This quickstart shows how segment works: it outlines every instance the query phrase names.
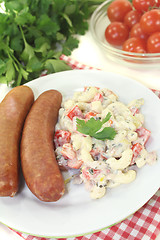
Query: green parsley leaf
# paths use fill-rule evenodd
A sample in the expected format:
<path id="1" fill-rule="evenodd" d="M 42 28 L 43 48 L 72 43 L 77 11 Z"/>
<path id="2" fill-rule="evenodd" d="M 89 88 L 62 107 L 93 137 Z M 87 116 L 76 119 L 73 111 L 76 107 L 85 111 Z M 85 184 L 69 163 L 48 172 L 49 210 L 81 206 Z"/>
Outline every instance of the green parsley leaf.
<path id="1" fill-rule="evenodd" d="M 22 39 L 19 35 L 14 37 L 13 37 L 10 42 L 10 45 L 12 49 L 16 51 L 21 52 L 23 48 L 22 45 Z"/>
<path id="2" fill-rule="evenodd" d="M 114 128 L 110 127 L 106 127 L 100 132 L 98 132 L 93 135 L 94 138 L 101 140 L 110 139 L 108 140 L 113 140 L 116 134 L 116 132 Z"/>
<path id="3" fill-rule="evenodd" d="M 29 12 L 29 8 L 27 7 L 25 8 L 18 13 L 15 19 L 15 21 L 18 25 L 33 24 L 36 19 L 35 16 L 31 16 L 33 15 Z"/>
<path id="4" fill-rule="evenodd" d="M 28 62 L 31 58 L 35 57 L 35 53 L 33 47 L 31 47 L 26 41 L 25 43 L 25 47 L 20 57 L 21 57 L 21 58 L 24 62 Z"/>
<path id="5" fill-rule="evenodd" d="M 111 117 L 111 113 L 108 113 L 104 119 L 102 120 L 102 124 L 106 123 L 110 118 Z"/>
<path id="6" fill-rule="evenodd" d="M 26 65 L 26 70 L 29 72 L 33 72 L 36 71 L 34 72 L 41 70 L 42 68 L 42 64 L 36 56 L 33 56 L 28 62 L 27 67 Z"/>
<path id="7" fill-rule="evenodd" d="M 90 131 L 90 130 L 89 126 L 87 126 L 85 121 L 77 118 L 76 120 L 77 124 L 77 130 L 81 133 L 86 134 L 84 135 L 89 135 Z M 90 121 L 89 119 L 88 121 Z"/>
<path id="8" fill-rule="evenodd" d="M 76 6 L 73 4 L 69 5 L 68 4 L 65 8 L 64 13 L 65 11 L 65 14 L 69 15 L 74 14 L 75 10 L 76 10 Z"/>
<path id="9" fill-rule="evenodd" d="M 15 75 L 15 68 L 14 68 L 12 59 L 10 59 L 6 64 L 7 68 L 6 75 L 7 83 L 10 83 L 13 79 L 14 81 Z"/>
<path id="10" fill-rule="evenodd" d="M 62 53 L 66 55 L 70 55 L 72 50 L 75 48 L 79 47 L 78 46 L 79 41 L 74 37 L 72 37 L 70 36 L 66 41 L 63 46 L 63 48 Z"/>
<path id="11" fill-rule="evenodd" d="M 114 128 L 110 127 L 105 127 L 102 131 L 98 131 L 102 128 L 102 125 L 108 121 L 110 119 L 111 115 L 112 114 L 108 113 L 105 118 L 101 121 L 99 120 L 95 120 L 93 117 L 88 120 L 89 121 L 82 120 L 77 118 L 76 120 L 77 124 L 77 131 L 78 131 L 83 134 L 88 135 L 95 138 L 99 140 L 104 140 L 106 139 L 113 140 L 116 134 L 116 132 Z"/>
<path id="12" fill-rule="evenodd" d="M 6 69 L 6 63 L 4 61 L 0 59 L 0 75 L 4 73 L 5 73 Z"/>
<path id="13" fill-rule="evenodd" d="M 67 70 L 71 70 L 71 68 L 67 65 L 66 64 L 64 61 L 53 59 L 48 59 L 45 64 L 45 67 L 48 71 L 48 73 L 54 72 L 58 72 Z"/>
<path id="14" fill-rule="evenodd" d="M 64 18 L 70 27 L 73 27 L 72 22 L 68 16 L 66 15 L 68 14 L 62 13 L 63 18 Z"/>
<path id="15" fill-rule="evenodd" d="M 5 5 L 7 13 L 8 12 L 12 12 L 13 10 L 16 11 L 20 11 L 22 9 L 23 5 L 22 6 L 21 1 L 5 1 Z"/>
<path id="16" fill-rule="evenodd" d="M 57 33 L 59 31 L 59 27 L 58 23 L 57 23 L 51 20 L 53 19 L 49 18 L 47 14 L 43 14 L 43 16 L 42 14 L 37 22 L 37 28 L 43 32 L 45 32 L 47 36 L 52 36 L 52 34 Z"/>
<path id="17" fill-rule="evenodd" d="M 25 80 L 29 79 L 28 78 L 29 73 L 22 68 L 20 68 L 20 72 Z"/>

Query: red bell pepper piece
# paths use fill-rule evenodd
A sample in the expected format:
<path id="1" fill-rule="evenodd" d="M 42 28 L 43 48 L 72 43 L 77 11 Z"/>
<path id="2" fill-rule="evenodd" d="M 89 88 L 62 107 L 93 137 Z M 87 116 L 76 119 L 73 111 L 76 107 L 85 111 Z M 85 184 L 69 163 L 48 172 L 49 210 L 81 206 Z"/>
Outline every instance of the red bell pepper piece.
<path id="1" fill-rule="evenodd" d="M 68 111 L 67 115 L 72 121 L 73 117 L 78 116 L 76 117 L 84 118 L 83 114 L 79 107 L 78 107 L 76 104 L 73 108 Z"/>
<path id="2" fill-rule="evenodd" d="M 70 142 L 71 138 L 71 133 L 68 131 L 62 130 L 58 130 L 55 132 L 54 139 L 54 140 L 56 148 L 60 146 L 63 146 L 63 144 L 68 143 Z"/>

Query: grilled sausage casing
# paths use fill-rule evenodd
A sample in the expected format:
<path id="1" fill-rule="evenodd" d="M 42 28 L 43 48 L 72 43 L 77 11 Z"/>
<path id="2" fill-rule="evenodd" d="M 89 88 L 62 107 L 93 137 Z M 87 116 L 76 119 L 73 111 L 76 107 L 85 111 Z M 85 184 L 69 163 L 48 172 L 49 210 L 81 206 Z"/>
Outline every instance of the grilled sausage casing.
<path id="1" fill-rule="evenodd" d="M 8 93 L 0 104 L 0 196 L 14 196 L 18 190 L 19 180 L 19 147 L 21 136 L 22 129 L 23 127 L 24 121 L 34 101 L 34 96 L 32 91 L 29 87 L 25 86 L 19 86 L 14 88 Z"/>
<path id="2" fill-rule="evenodd" d="M 27 185 L 33 194 L 39 199 L 46 202 L 56 201 L 63 195 L 64 191 L 64 181 L 61 173 L 58 166 L 54 152 L 53 142 L 54 130 L 55 126 L 57 122 L 59 109 L 61 105 L 62 97 L 61 93 L 55 90 L 49 90 L 42 93 L 37 99 L 34 103 L 26 119 L 24 126 L 21 144 L 21 161 L 23 174 Z"/>

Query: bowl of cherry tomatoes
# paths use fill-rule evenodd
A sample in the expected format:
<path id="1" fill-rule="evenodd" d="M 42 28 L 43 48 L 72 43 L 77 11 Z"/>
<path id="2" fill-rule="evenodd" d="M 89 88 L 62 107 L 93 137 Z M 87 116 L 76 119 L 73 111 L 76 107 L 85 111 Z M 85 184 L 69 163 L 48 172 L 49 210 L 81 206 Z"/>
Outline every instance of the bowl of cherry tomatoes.
<path id="1" fill-rule="evenodd" d="M 148 67 L 148 63 L 151 66 L 158 66 L 160 63 L 160 0 L 107 0 L 98 7 L 94 12 L 91 17 L 90 23 L 90 27 L 92 35 L 95 40 L 100 46 L 107 57 L 115 61 L 122 62 L 126 64 L 137 64 L 138 68 L 143 65 Z"/>

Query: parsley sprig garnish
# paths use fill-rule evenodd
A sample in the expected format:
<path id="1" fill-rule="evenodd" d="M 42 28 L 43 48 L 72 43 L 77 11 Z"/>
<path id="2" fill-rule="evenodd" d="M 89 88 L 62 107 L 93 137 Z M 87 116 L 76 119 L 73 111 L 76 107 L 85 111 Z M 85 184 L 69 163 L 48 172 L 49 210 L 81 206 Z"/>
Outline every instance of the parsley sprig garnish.
<path id="1" fill-rule="evenodd" d="M 116 132 L 114 128 L 110 127 L 104 127 L 102 131 L 98 131 L 102 128 L 102 125 L 108 121 L 110 119 L 111 115 L 109 112 L 106 117 L 101 121 L 102 120 L 97 120 L 92 117 L 87 121 L 80 119 L 77 118 L 76 120 L 77 124 L 77 131 L 78 131 L 83 134 L 88 135 L 95 138 L 99 140 L 107 140 L 105 139 L 113 140 L 116 134 Z"/>

